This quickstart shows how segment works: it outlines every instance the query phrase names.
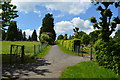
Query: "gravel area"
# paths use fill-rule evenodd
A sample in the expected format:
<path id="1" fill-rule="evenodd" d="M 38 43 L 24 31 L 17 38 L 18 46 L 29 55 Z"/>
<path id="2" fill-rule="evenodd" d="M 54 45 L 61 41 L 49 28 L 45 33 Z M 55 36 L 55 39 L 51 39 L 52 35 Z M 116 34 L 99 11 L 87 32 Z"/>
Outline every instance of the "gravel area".
<path id="1" fill-rule="evenodd" d="M 47 56 L 42 59 L 38 59 L 35 63 L 28 64 L 24 64 L 23 63 L 22 68 L 20 64 L 15 67 L 12 68 L 11 66 L 10 69 L 7 69 L 6 67 L 6 70 L 4 66 L 3 71 L 3 75 L 5 78 L 6 74 L 8 76 L 12 75 L 10 73 L 11 71 L 13 76 L 18 76 L 20 78 L 30 78 L 28 79 L 33 78 L 60 78 L 61 74 L 61 73 L 67 66 L 74 65 L 80 62 L 87 61 L 91 58 L 76 56 L 75 56 L 63 53 L 58 47 L 57 45 L 53 45 L 50 51 Z"/>

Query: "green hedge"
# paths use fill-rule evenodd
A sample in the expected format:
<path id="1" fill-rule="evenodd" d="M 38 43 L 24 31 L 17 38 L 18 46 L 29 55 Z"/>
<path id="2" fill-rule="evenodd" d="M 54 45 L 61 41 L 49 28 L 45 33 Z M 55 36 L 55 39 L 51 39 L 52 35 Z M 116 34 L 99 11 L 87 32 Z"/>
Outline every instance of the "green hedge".
<path id="1" fill-rule="evenodd" d="M 98 40 L 95 44 L 94 46 L 95 50 L 95 52 L 96 56 L 95 54 L 96 60 L 99 64 L 100 65 L 105 67 L 111 69 L 118 74 L 120 74 L 120 42 L 116 42 L 112 41 L 108 42 L 103 42 L 102 40 Z"/>
<path id="2" fill-rule="evenodd" d="M 67 49 L 73 51 L 75 51 L 75 46 L 80 46 L 80 39 L 74 39 L 70 40 L 57 40 L 57 43 L 61 45 Z"/>

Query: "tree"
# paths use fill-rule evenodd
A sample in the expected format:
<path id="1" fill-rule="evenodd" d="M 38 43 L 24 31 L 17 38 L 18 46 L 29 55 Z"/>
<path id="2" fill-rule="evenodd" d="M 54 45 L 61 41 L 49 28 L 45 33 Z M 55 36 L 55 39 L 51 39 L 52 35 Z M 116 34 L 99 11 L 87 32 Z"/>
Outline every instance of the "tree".
<path id="1" fill-rule="evenodd" d="M 14 41 L 18 40 L 18 33 L 16 21 L 12 21 L 10 24 L 10 27 L 9 25 L 6 37 L 6 40 L 9 41 Z"/>
<path id="2" fill-rule="evenodd" d="M 92 32 L 89 34 L 91 40 L 90 41 L 94 43 L 96 42 L 94 41 L 97 41 L 99 37 L 100 31 L 101 30 L 96 30 Z"/>
<path id="3" fill-rule="evenodd" d="M 57 40 L 61 40 L 65 38 L 64 37 L 62 34 L 58 36 Z"/>
<path id="4" fill-rule="evenodd" d="M 50 33 L 49 38 L 50 36 L 52 40 L 50 41 L 53 42 L 54 42 L 56 38 L 56 34 L 54 28 L 54 19 L 52 14 L 48 13 L 49 14 L 46 14 L 42 21 L 42 27 L 40 29 L 40 37 L 42 33 Z"/>
<path id="5" fill-rule="evenodd" d="M 28 41 L 31 41 L 31 36 L 29 34 Z"/>
<path id="6" fill-rule="evenodd" d="M 27 40 L 25 30 L 23 33 L 23 41 L 26 41 Z"/>
<path id="7" fill-rule="evenodd" d="M 78 34 L 78 38 L 81 39 L 84 34 L 87 34 L 85 32 L 81 31 L 79 31 Z"/>
<path id="8" fill-rule="evenodd" d="M 88 45 L 90 41 L 90 38 L 88 34 L 84 34 L 81 39 L 81 42 L 86 45 Z"/>
<path id="9" fill-rule="evenodd" d="M 116 32 L 114 38 L 118 40 L 120 40 L 120 30 L 116 30 L 118 31 Z"/>
<path id="10" fill-rule="evenodd" d="M 3 29 L 2 31 L 2 41 L 4 41 L 6 37 L 6 33 Z"/>
<path id="11" fill-rule="evenodd" d="M 73 37 L 78 38 L 79 34 L 78 32 L 79 28 L 77 27 L 76 26 L 74 30 L 73 28 L 74 34 L 75 36 Z"/>
<path id="12" fill-rule="evenodd" d="M 32 34 L 32 41 L 37 41 L 37 34 L 35 29 Z"/>
<path id="13" fill-rule="evenodd" d="M 40 39 L 41 43 L 44 43 L 49 42 L 50 38 L 49 35 L 43 33 L 42 35 L 41 33 Z"/>
<path id="14" fill-rule="evenodd" d="M 2 4 L 2 21 L 3 19 L 2 23 L 2 27 L 0 27 L 0 29 L 6 30 L 5 29 L 5 27 L 10 26 L 11 22 L 13 21 L 11 20 L 17 17 L 18 17 L 17 12 L 19 12 L 14 9 L 18 8 L 14 5 L 10 4 L 10 2 L 4 2 L 4 4 Z"/>
<path id="15" fill-rule="evenodd" d="M 113 33 L 111 32 L 115 31 L 116 25 L 119 24 L 120 24 L 120 18 L 118 17 L 114 17 L 112 22 L 112 19 L 113 13 L 109 7 L 110 5 L 114 5 L 117 9 L 120 5 L 120 2 L 95 2 L 95 5 L 99 4 L 97 5 L 99 5 L 97 9 L 97 11 L 100 11 L 101 17 L 98 19 L 102 20 L 99 22 L 96 20 L 96 16 L 95 18 L 94 16 L 90 18 L 90 20 L 93 24 L 93 27 L 101 30 L 101 37 L 103 41 L 108 42 L 109 40 L 109 36 Z"/>
<path id="16" fill-rule="evenodd" d="M 18 29 L 18 41 L 22 41 L 23 39 L 22 30 L 20 29 Z"/>
<path id="17" fill-rule="evenodd" d="M 67 36 L 68 37 L 66 33 L 64 36 L 64 40 L 67 40 Z"/>

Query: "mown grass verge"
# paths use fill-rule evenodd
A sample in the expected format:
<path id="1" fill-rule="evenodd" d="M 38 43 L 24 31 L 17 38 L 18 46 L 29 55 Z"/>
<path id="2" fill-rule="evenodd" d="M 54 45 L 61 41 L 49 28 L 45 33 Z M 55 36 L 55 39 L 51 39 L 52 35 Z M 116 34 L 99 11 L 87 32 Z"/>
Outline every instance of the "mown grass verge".
<path id="1" fill-rule="evenodd" d="M 39 58 L 43 57 L 47 55 L 51 48 L 51 45 L 46 46 L 44 49 L 42 49 L 40 53 L 37 53 L 31 57 L 34 58 Z"/>
<path id="2" fill-rule="evenodd" d="M 59 44 L 57 44 L 60 50 L 61 50 L 65 53 L 68 54 L 77 55 L 79 54 L 73 51 L 71 51 L 67 49 Z M 83 53 L 83 55 L 89 55 L 89 51 L 87 52 L 79 53 L 80 57 Z"/>
<path id="3" fill-rule="evenodd" d="M 63 73 L 62 71 L 61 78 L 63 78 L 63 79 L 64 80 L 64 78 L 73 78 L 73 79 L 74 80 L 74 78 L 99 78 L 102 80 L 105 78 L 110 78 L 107 80 L 110 80 L 112 77 L 112 80 L 119 80 L 120 78 L 120 76 L 116 75 L 113 71 L 112 73 L 112 70 L 104 68 L 105 67 L 100 66 L 95 62 L 89 61 L 85 61 L 87 62 L 82 62 L 76 65 L 67 67 L 64 71 Z"/>

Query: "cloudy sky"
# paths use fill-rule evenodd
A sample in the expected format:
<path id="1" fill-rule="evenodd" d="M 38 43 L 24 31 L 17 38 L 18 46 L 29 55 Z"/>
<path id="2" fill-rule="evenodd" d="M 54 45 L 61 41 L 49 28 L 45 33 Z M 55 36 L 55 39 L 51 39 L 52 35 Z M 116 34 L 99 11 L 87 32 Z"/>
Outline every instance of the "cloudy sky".
<path id="1" fill-rule="evenodd" d="M 87 33 L 88 34 L 94 30 L 90 21 L 89 20 L 90 17 L 93 16 L 97 17 L 98 20 L 100 16 L 99 12 L 96 11 L 96 6 L 91 3 L 90 0 L 57 0 L 58 1 L 52 0 L 34 0 L 34 3 L 33 0 L 12 0 L 12 4 L 17 5 L 17 8 L 19 17 L 15 19 L 17 22 L 18 28 L 23 29 L 21 30 L 26 31 L 27 36 L 32 34 L 32 33 L 34 29 L 37 30 L 37 34 L 39 34 L 39 30 L 42 24 L 42 20 L 47 13 L 51 13 L 53 14 L 54 22 L 55 27 L 54 28 L 57 34 L 57 35 L 62 34 L 64 34 L 63 35 L 67 33 L 69 35 L 73 34 L 73 28 L 75 27 L 79 27 L 80 31 L 83 31 Z M 118 14 L 118 9 L 115 9 L 115 7 L 111 6 L 110 7 L 114 13 L 113 12 L 113 16 L 117 16 Z M 114 35 L 114 34 L 115 33 L 111 34 Z M 118 27 L 117 28 L 118 30 Z"/>

